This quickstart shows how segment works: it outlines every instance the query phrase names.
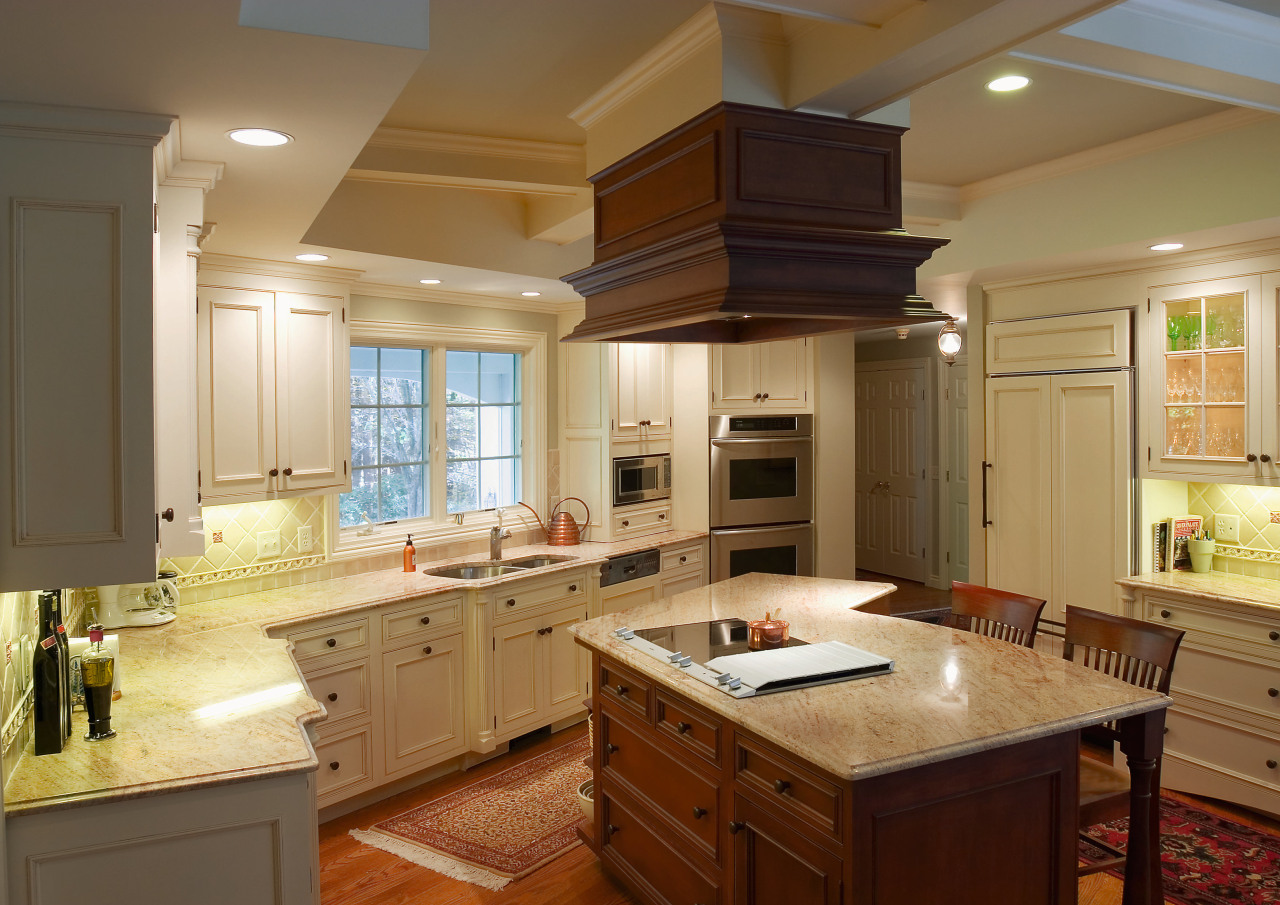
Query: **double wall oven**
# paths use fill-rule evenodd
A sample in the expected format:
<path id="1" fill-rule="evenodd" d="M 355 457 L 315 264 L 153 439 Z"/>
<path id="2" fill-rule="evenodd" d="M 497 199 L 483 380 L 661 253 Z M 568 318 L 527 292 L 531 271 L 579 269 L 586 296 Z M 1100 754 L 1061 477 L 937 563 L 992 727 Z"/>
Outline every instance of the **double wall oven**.
<path id="1" fill-rule="evenodd" d="M 812 414 L 772 415 L 711 416 L 710 421 L 710 469 L 711 575 L 713 582 L 749 572 L 803 575 L 814 575 L 813 480 L 813 418 Z"/>

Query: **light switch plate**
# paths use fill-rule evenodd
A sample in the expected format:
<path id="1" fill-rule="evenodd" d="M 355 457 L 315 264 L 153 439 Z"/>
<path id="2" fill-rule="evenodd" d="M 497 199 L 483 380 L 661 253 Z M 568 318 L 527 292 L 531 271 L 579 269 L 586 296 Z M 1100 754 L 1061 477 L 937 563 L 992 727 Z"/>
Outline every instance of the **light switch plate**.
<path id="1" fill-rule="evenodd" d="M 1216 515 L 1214 521 L 1214 538 L 1220 542 L 1239 543 L 1239 516 L 1233 515 Z"/>
<path id="2" fill-rule="evenodd" d="M 298 527 L 297 538 L 297 545 L 299 553 L 310 553 L 313 546 L 313 538 L 312 527 L 309 525 L 303 525 Z"/>
<path id="3" fill-rule="evenodd" d="M 280 531 L 276 530 L 269 530 L 257 533 L 257 558 L 262 559 L 278 557 L 281 551 Z"/>

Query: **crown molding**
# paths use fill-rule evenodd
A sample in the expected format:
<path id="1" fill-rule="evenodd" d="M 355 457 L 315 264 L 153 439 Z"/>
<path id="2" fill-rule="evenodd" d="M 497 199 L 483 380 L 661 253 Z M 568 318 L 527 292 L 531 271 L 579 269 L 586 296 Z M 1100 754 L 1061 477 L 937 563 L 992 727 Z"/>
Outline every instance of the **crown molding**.
<path id="1" fill-rule="evenodd" d="M 465 293 L 424 287 L 420 288 L 370 281 L 358 281 L 351 285 L 351 295 L 436 303 L 472 308 L 512 310 L 541 314 L 556 314 L 557 306 L 523 298 L 516 299 L 479 293 Z"/>
<path id="2" fill-rule="evenodd" d="M 585 149 L 583 145 L 516 139 L 496 138 L 483 136 L 399 128 L 379 127 L 373 134 L 365 147 L 500 158 L 555 163 L 585 164 Z"/>
<path id="3" fill-rule="evenodd" d="M 590 198 L 591 185 L 585 183 L 579 187 L 534 183 L 512 180 L 500 180 L 418 173 L 397 172 L 352 168 L 344 176 L 344 181 L 443 188 L 456 188 L 477 191 L 488 191 L 514 194 L 569 198 L 585 196 Z"/>
<path id="4" fill-rule="evenodd" d="M 588 129 L 707 46 L 720 38 L 721 32 L 715 4 L 708 4 L 569 113 L 570 118 L 580 125 Z"/>
<path id="5" fill-rule="evenodd" d="M 1137 157 L 1274 118 L 1273 114 L 1249 109 L 1232 109 L 1153 131 L 971 183 L 961 187 L 958 194 L 962 203 L 968 203 L 993 195 L 1078 172 Z"/>
<path id="6" fill-rule="evenodd" d="M 200 188 L 204 193 L 208 193 L 223 175 L 225 164 L 220 162 L 186 160 L 182 158 L 180 121 L 175 120 L 170 131 L 154 148 L 155 167 L 159 184 L 169 186 Z"/>
<path id="7" fill-rule="evenodd" d="M 1212 0 L 1127 0 L 1121 7 L 1103 11 L 1100 15 L 1110 18 L 1125 17 L 1140 21 L 1144 18 L 1201 31 L 1211 31 L 1236 39 L 1280 45 L 1280 19 L 1262 12 Z M 1072 28 L 1067 27 L 1066 32 L 1071 34 Z"/>
<path id="8" fill-rule="evenodd" d="M 310 264 L 282 262 L 273 260 L 219 254 L 205 253 L 200 257 L 199 272 L 228 272 L 268 276 L 286 277 L 340 284 L 351 284 L 365 271 L 354 269 Z"/>
<path id="9" fill-rule="evenodd" d="M 0 101 L 0 135 L 29 138 L 98 142 L 154 147 L 168 134 L 177 117 L 168 115 L 64 106 L 45 105 Z"/>

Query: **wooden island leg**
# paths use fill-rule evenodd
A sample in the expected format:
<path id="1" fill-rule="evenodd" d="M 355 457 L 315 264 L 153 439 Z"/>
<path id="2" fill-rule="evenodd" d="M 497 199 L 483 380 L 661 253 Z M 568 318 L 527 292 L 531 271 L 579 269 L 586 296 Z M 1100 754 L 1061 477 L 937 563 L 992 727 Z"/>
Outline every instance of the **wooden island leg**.
<path id="1" fill-rule="evenodd" d="M 1122 901 L 1124 905 L 1163 905 L 1164 900 L 1160 856 L 1160 810 L 1159 783 L 1166 709 L 1161 708 L 1119 720 L 1121 750 L 1126 754 L 1130 777 L 1130 819 Z"/>

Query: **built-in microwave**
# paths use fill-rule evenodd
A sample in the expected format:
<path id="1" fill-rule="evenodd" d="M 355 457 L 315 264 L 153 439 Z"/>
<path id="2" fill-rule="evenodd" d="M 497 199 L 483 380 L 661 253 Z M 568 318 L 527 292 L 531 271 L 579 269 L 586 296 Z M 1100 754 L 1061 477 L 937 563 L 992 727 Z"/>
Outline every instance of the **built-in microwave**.
<path id="1" fill-rule="evenodd" d="M 671 456 L 666 454 L 635 457 L 617 458 L 613 459 L 613 505 L 617 506 L 669 498 L 671 487 Z"/>

